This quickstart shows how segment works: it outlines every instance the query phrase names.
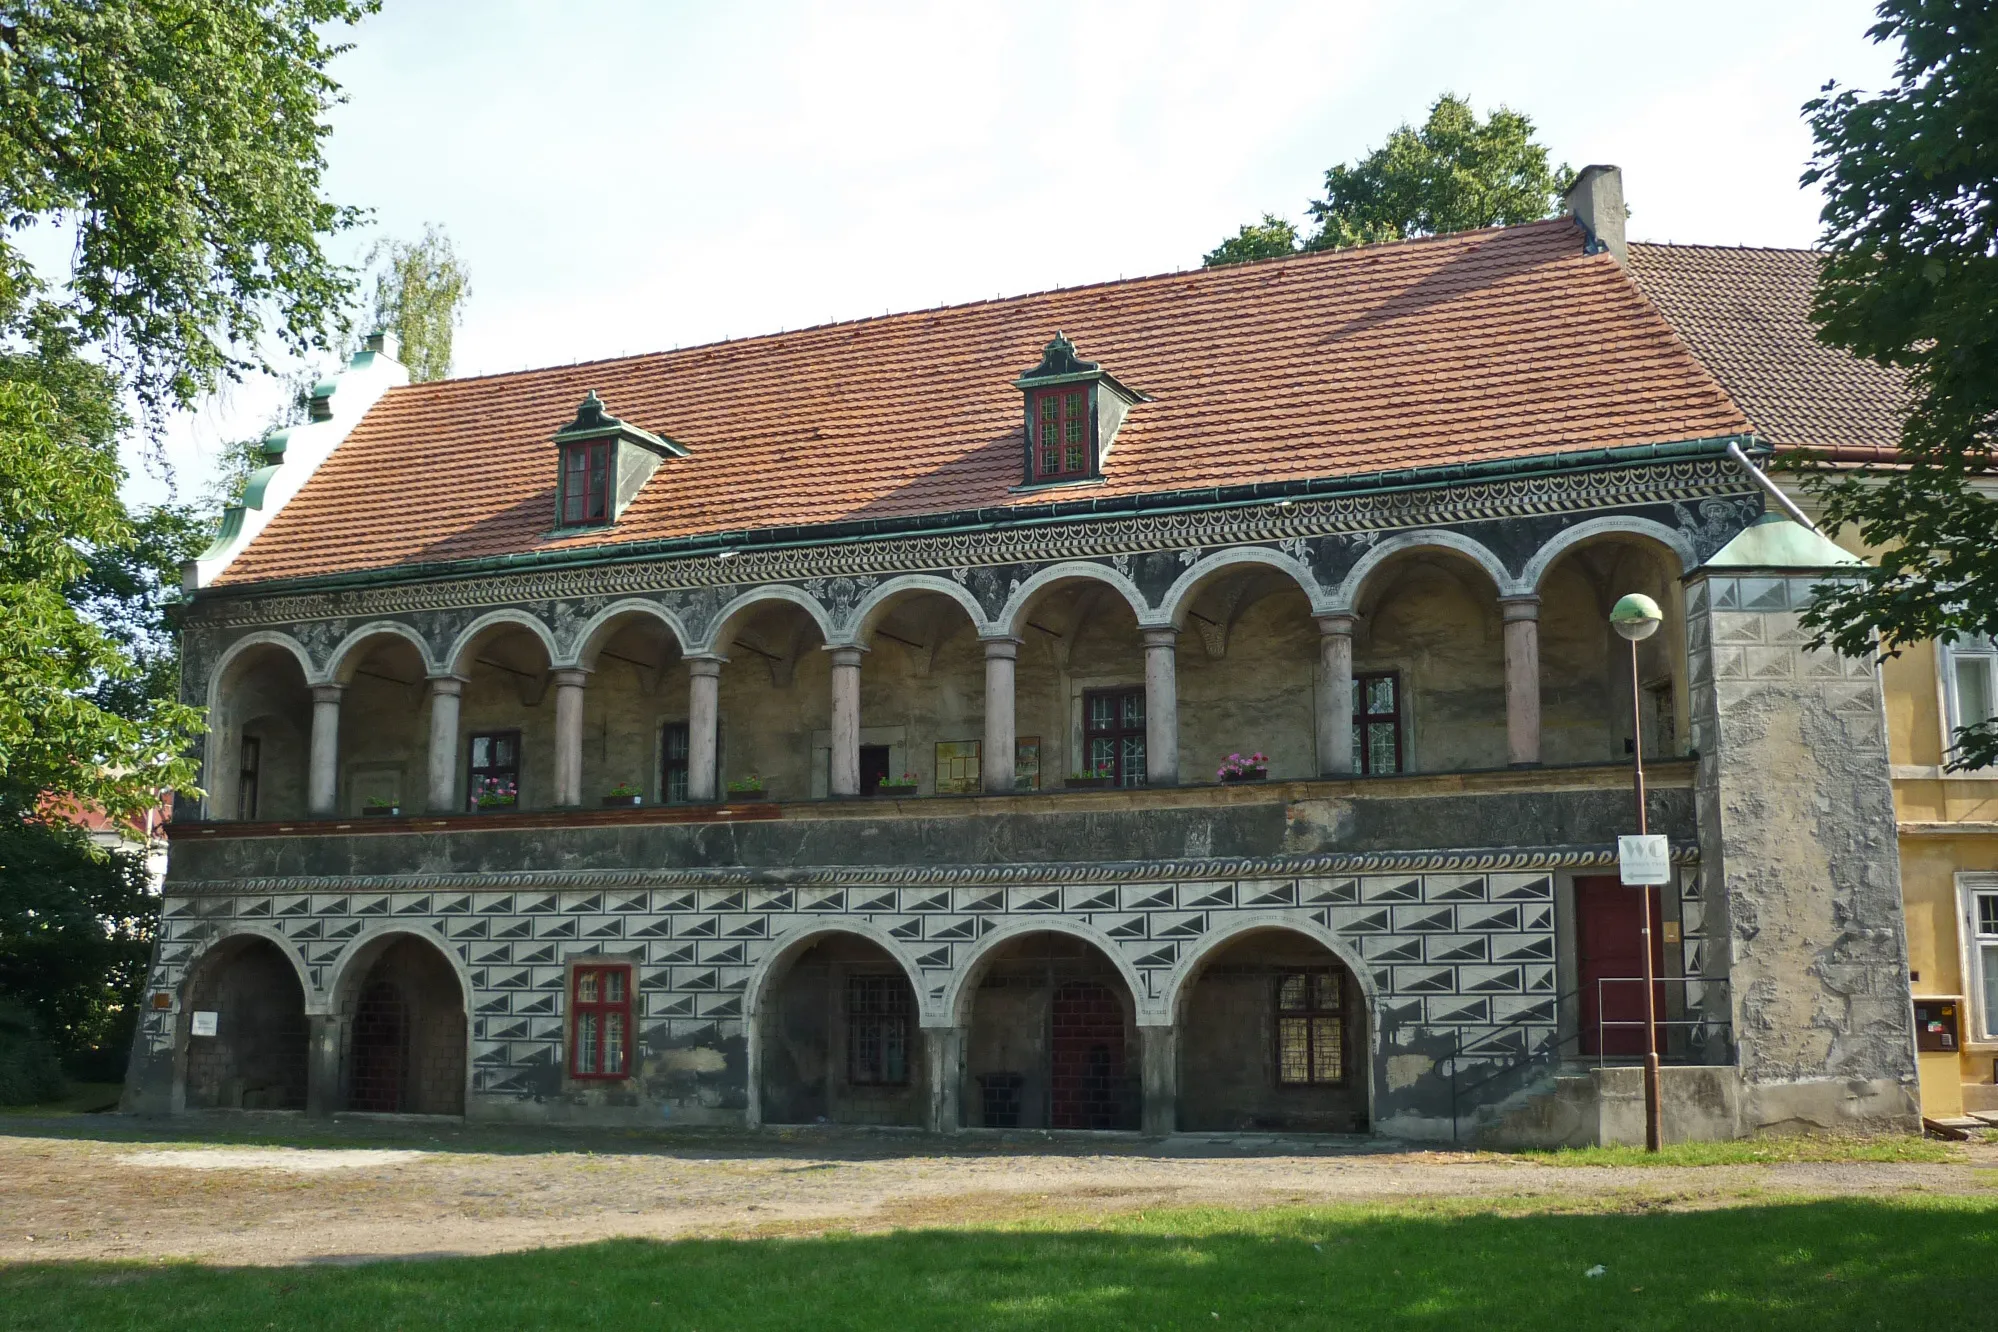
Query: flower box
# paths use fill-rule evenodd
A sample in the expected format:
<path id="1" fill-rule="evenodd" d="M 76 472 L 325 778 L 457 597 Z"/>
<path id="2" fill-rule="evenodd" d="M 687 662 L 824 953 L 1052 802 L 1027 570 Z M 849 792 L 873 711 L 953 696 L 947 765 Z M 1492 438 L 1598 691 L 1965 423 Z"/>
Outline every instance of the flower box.
<path id="1" fill-rule="evenodd" d="M 605 808 L 641 807 L 645 801 L 641 793 L 633 795 L 609 795 L 601 797 L 601 805 Z"/>
<path id="2" fill-rule="evenodd" d="M 727 804 L 736 804 L 768 801 L 773 799 L 767 790 L 760 789 L 749 791 L 725 791 L 718 803 Z"/>
<path id="3" fill-rule="evenodd" d="M 916 795 L 919 788 L 916 783 L 900 784 L 893 784 L 884 782 L 877 785 L 873 794 L 882 797 L 908 797 Z"/>
<path id="4" fill-rule="evenodd" d="M 510 812 L 517 807 L 517 799 L 501 801 L 480 801 L 475 804 L 474 811 L 481 814 L 501 813 Z"/>
<path id="5" fill-rule="evenodd" d="M 1069 789 L 1111 788 L 1115 785 L 1116 778 L 1108 773 L 1086 776 L 1076 776 L 1072 775 L 1065 779 L 1064 786 Z"/>
<path id="6" fill-rule="evenodd" d="M 403 812 L 399 805 L 371 806 L 364 807 L 362 813 L 364 817 L 383 817 L 400 816 Z"/>
<path id="7" fill-rule="evenodd" d="M 1267 779 L 1267 768 L 1256 767 L 1243 769 L 1235 772 L 1221 774 L 1221 782 L 1228 783 L 1261 782 Z"/>

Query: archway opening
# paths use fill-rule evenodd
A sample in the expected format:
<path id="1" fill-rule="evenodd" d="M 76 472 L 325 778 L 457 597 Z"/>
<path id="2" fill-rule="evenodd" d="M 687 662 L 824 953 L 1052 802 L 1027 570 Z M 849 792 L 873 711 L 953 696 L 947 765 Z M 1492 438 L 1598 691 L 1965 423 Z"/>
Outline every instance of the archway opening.
<path id="1" fill-rule="evenodd" d="M 763 1122 L 781 1124 L 824 1123 L 919 1126 L 924 1123 L 929 1087 L 914 989 L 902 968 L 881 945 L 854 935 L 832 933 L 809 944 L 769 984 L 759 1014 L 759 1091 Z"/>
<path id="2" fill-rule="evenodd" d="M 964 1118 L 975 1127 L 1032 1129 L 1137 1129 L 1142 1113 L 1142 1087 L 1134 1001 L 1114 964 L 1094 945 L 1065 934 L 1041 931 L 1004 943 L 984 964 L 973 995 L 965 1054 Z"/>
<path id="3" fill-rule="evenodd" d="M 224 820 L 277 820 L 303 817 L 307 801 L 307 770 L 313 703 L 302 667 L 293 653 L 271 643 L 254 646 L 233 660 L 221 678 L 207 746 L 206 781 L 209 817 Z"/>
<path id="4" fill-rule="evenodd" d="M 1186 988 L 1179 1005 L 1178 1126 L 1183 1131 L 1365 1132 L 1369 1126 L 1367 1085 L 1367 1017 L 1364 990 L 1336 955 L 1317 941 L 1294 931 L 1275 928 L 1250 932 L 1217 948 Z"/>
<path id="5" fill-rule="evenodd" d="M 190 1109 L 304 1110 L 307 1096 L 309 1026 L 304 1009 L 304 993 L 295 968 L 274 943 L 259 937 L 226 940 L 210 951 L 188 983 L 184 998 L 185 1064 L 185 1103 Z"/>
<path id="6" fill-rule="evenodd" d="M 554 797 L 554 707 L 549 652 L 538 634 L 523 625 L 503 621 L 489 627 L 463 649 L 453 669 L 467 681 L 462 688 L 456 778 L 464 808 L 506 808 L 512 791 L 512 808 L 540 808 L 552 804 Z"/>
<path id="7" fill-rule="evenodd" d="M 1065 775 L 1098 774 L 1117 786 L 1145 786 L 1148 774 L 1144 641 L 1132 606 L 1115 587 L 1084 575 L 1047 584 L 1019 613 L 1021 646 L 1016 667 L 1016 731 L 1024 747 L 1038 747 L 1022 757 L 1036 762 L 1044 786 L 1060 788 Z"/>
<path id="8" fill-rule="evenodd" d="M 410 640 L 392 633 L 382 633 L 353 646 L 340 673 L 346 686 L 340 709 L 340 808 L 352 816 L 372 807 L 421 808 L 428 727 L 428 692 L 424 656 Z"/>
<path id="9" fill-rule="evenodd" d="M 1508 763 L 1504 629 L 1497 588 L 1489 572 L 1470 557 L 1446 546 L 1397 552 L 1367 575 L 1354 604 L 1359 617 L 1353 644 L 1352 717 L 1355 772 L 1368 775 L 1501 768 Z"/>
<path id="10" fill-rule="evenodd" d="M 730 782 L 760 781 L 773 798 L 790 800 L 827 795 L 830 767 L 831 738 L 831 664 L 818 623 L 805 608 L 789 600 L 773 598 L 745 605 L 715 630 L 714 650 L 729 658 L 720 671 L 718 689 L 717 767 L 724 797 Z"/>
<path id="11" fill-rule="evenodd" d="M 1551 562 L 1541 579 L 1540 645 L 1543 703 L 1543 746 L 1547 762 L 1625 761 L 1631 752 L 1634 724 L 1641 717 L 1647 759 L 1683 755 L 1688 742 L 1689 698 L 1686 679 L 1683 598 L 1677 555 L 1662 544 L 1640 535 L 1610 532 L 1579 543 Z M 1607 616 L 1617 600 L 1631 592 L 1651 596 L 1665 613 L 1660 631 L 1638 644 L 1637 707 L 1633 710 L 1630 645 L 1613 630 Z"/>
<path id="12" fill-rule="evenodd" d="M 399 935 L 386 943 L 351 985 L 342 1008 L 345 1014 L 344 1084 L 346 1109 L 385 1113 L 463 1115 L 466 1072 L 466 1014 L 456 973 L 432 945 L 415 938 Z"/>
<path id="13" fill-rule="evenodd" d="M 1181 780 L 1194 783 L 1216 781 L 1221 763 L 1231 755 L 1264 755 L 1271 778 L 1308 778 L 1320 776 L 1322 764 L 1317 749 L 1317 710 L 1322 705 L 1316 670 L 1320 638 L 1307 594 L 1285 570 L 1251 563 L 1218 569 L 1185 597 L 1177 656 L 1182 741 Z"/>

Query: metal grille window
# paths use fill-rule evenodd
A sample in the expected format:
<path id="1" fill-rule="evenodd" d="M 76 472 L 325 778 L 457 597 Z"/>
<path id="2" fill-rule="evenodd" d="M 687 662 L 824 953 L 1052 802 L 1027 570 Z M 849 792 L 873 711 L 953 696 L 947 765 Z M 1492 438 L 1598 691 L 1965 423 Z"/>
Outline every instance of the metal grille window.
<path id="1" fill-rule="evenodd" d="M 1343 991 L 1342 978 L 1337 972 L 1285 972 L 1276 977 L 1275 992 L 1278 1084 L 1285 1086 L 1340 1085 L 1345 1081 Z"/>
<path id="2" fill-rule="evenodd" d="M 909 1082 L 908 1057 L 912 995 L 906 982 L 898 976 L 852 976 L 847 981 L 847 1022 L 848 1084 L 863 1086 L 904 1086 Z"/>
<path id="3" fill-rule="evenodd" d="M 1044 392 L 1035 399 L 1035 480 L 1064 479 L 1088 475 L 1088 390 L 1079 387 Z"/>
<path id="4" fill-rule="evenodd" d="M 662 799 L 667 802 L 685 802 L 688 798 L 690 735 L 689 722 L 665 723 L 662 729 L 662 770 L 660 790 Z"/>
<path id="5" fill-rule="evenodd" d="M 1398 672 L 1355 675 L 1353 682 L 1353 745 L 1355 772 L 1365 774 L 1397 773 L 1403 771 L 1401 696 Z"/>
<path id="6" fill-rule="evenodd" d="M 1085 750 L 1088 772 L 1111 775 L 1119 787 L 1137 787 L 1146 783 L 1146 721 L 1144 689 L 1089 690 L 1084 694 Z"/>
<path id="7" fill-rule="evenodd" d="M 571 977 L 571 1075 L 578 1078 L 621 1078 L 627 1075 L 632 1026 L 631 971 L 627 965 L 575 967 Z"/>
<path id="8" fill-rule="evenodd" d="M 607 440 L 565 446 L 563 453 L 561 522 L 566 526 L 602 523 L 609 521 L 609 477 L 611 446 Z"/>

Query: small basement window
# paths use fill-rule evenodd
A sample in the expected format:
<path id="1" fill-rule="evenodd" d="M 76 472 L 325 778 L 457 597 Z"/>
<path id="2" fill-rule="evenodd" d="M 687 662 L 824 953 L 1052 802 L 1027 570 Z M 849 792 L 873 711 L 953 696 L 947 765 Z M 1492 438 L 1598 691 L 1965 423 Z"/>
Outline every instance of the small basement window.
<path id="1" fill-rule="evenodd" d="M 572 971 L 571 994 L 570 1074 L 585 1079 L 610 1079 L 627 1077 L 632 1020 L 631 967 L 620 965 L 578 965 Z"/>
<path id="2" fill-rule="evenodd" d="M 561 510 L 563 526 L 580 526 L 610 522 L 610 466 L 613 445 L 609 439 L 565 445 L 563 449 Z"/>

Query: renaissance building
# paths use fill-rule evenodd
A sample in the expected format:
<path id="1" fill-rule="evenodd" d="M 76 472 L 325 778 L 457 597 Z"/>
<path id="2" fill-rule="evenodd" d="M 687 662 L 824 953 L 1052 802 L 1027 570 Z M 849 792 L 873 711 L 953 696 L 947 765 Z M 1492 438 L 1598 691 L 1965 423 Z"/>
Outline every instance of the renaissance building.
<path id="1" fill-rule="evenodd" d="M 1644 894 L 1617 881 L 1615 837 L 1636 831 L 1632 750 L 1645 753 L 1650 830 L 1669 835 L 1675 878 L 1652 898 L 1668 1137 L 1737 1136 L 1772 1126 L 1913 1125 L 1918 1104 L 1887 731 L 1875 665 L 1807 650 L 1798 619 L 1812 586 L 1855 559 L 1779 511 L 1752 423 L 1632 277 L 1616 169 L 1589 168 L 1551 221 L 981 302 L 589 364 L 412 386 L 381 335 L 313 393 L 310 423 L 271 436 L 243 504 L 188 574 L 184 688 L 207 711 L 202 798 L 175 813 L 161 933 L 125 1105 L 146 1114 L 232 1108 L 631 1125 L 873 1123 L 940 1130 L 1310 1131 L 1507 1142 L 1614 1142 L 1642 1132 Z M 1631 592 L 1655 599 L 1665 622 L 1634 654 L 1607 616 Z"/>

